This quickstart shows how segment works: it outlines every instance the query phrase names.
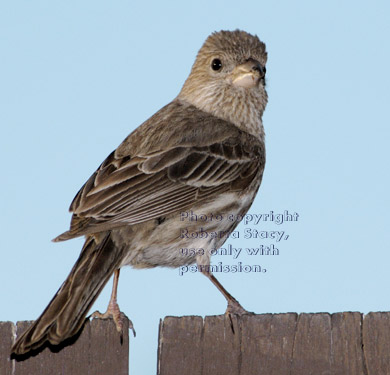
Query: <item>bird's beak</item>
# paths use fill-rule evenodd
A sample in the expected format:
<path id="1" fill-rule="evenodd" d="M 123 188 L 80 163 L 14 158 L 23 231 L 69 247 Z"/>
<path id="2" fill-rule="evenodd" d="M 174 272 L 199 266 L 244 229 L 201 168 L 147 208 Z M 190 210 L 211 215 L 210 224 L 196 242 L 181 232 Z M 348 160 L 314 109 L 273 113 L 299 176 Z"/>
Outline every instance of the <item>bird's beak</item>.
<path id="1" fill-rule="evenodd" d="M 265 68 L 257 61 L 251 58 L 246 61 L 246 62 L 235 67 L 230 76 L 232 84 L 238 87 L 251 88 L 257 86 L 259 82 L 265 75 Z"/>

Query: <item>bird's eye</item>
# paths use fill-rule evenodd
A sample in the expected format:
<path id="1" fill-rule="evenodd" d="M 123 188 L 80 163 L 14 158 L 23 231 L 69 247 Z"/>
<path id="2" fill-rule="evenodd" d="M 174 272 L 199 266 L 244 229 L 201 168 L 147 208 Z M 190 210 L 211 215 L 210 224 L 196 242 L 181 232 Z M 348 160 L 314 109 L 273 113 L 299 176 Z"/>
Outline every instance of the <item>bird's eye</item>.
<path id="1" fill-rule="evenodd" d="M 222 69 L 222 63 L 220 59 L 214 59 L 211 64 L 211 66 L 214 71 L 218 71 Z"/>

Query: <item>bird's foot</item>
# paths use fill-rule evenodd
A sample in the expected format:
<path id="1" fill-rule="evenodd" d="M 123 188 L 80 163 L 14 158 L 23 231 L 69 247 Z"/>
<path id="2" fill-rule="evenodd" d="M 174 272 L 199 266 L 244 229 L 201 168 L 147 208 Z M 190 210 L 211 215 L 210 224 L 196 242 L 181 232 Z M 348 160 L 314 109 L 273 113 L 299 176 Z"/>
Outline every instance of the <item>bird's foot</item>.
<path id="1" fill-rule="evenodd" d="M 249 312 L 243 308 L 237 300 L 233 299 L 232 299 L 228 301 L 228 305 L 226 310 L 225 315 L 229 320 L 230 324 L 233 334 L 235 334 L 235 331 L 233 321 L 233 316 L 254 315 L 254 313 L 253 312 Z"/>
<path id="2" fill-rule="evenodd" d="M 123 330 L 123 320 L 119 306 L 116 301 L 110 301 L 110 302 L 107 309 L 105 313 L 101 313 L 98 311 L 95 312 L 91 315 L 93 319 L 94 318 L 107 319 L 112 318 L 116 326 L 117 331 L 122 334 Z"/>
<path id="3" fill-rule="evenodd" d="M 112 318 L 116 326 L 117 331 L 121 334 L 122 337 L 123 333 L 123 317 L 121 312 L 119 306 L 116 301 L 110 301 L 110 302 L 107 309 L 105 313 L 100 313 L 99 311 L 95 311 L 91 316 L 93 318 L 108 319 Z M 132 321 L 129 319 L 129 329 L 131 329 L 133 333 L 133 334 L 135 338 L 136 334 Z"/>
<path id="4" fill-rule="evenodd" d="M 228 301 L 228 305 L 225 314 L 228 315 L 236 315 L 240 316 L 245 315 L 251 315 L 255 314 L 253 312 L 249 312 L 243 308 L 237 300 L 233 299 L 232 299 Z"/>

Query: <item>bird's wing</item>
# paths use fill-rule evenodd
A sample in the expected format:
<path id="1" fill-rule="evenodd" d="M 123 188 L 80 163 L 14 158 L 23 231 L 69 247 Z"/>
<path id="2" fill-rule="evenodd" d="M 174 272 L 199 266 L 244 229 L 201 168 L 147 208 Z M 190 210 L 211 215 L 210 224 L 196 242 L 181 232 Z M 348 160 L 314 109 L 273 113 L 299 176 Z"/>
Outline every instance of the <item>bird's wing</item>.
<path id="1" fill-rule="evenodd" d="M 265 161 L 264 144 L 247 133 L 241 131 L 233 125 L 198 110 L 194 107 L 185 106 L 179 103 L 171 103 L 146 122 L 126 139 L 101 165 L 80 190 L 72 202 L 70 209 L 73 213 L 70 230 L 54 239 L 59 241 L 124 225 L 130 225 L 161 217 L 174 212 L 191 208 L 197 202 L 211 200 L 222 192 L 245 190 L 256 176 L 261 176 Z"/>

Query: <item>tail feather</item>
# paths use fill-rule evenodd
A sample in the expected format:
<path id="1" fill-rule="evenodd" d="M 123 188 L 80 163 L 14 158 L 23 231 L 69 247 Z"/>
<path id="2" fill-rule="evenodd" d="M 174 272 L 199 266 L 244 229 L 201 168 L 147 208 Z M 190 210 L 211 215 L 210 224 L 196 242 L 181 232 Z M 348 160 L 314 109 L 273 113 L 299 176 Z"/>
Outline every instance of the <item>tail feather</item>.
<path id="1" fill-rule="evenodd" d="M 54 345 L 58 345 L 63 341 L 77 334 L 83 325 L 88 311 L 115 270 L 119 267 L 123 256 L 123 251 L 115 246 L 110 237 L 110 232 L 109 231 L 101 241 L 97 241 L 93 236 L 88 237 L 77 261 L 67 278 L 49 304 L 38 319 L 20 336 L 12 348 L 12 352 L 18 355 L 25 353 L 38 348 L 47 341 Z"/>

